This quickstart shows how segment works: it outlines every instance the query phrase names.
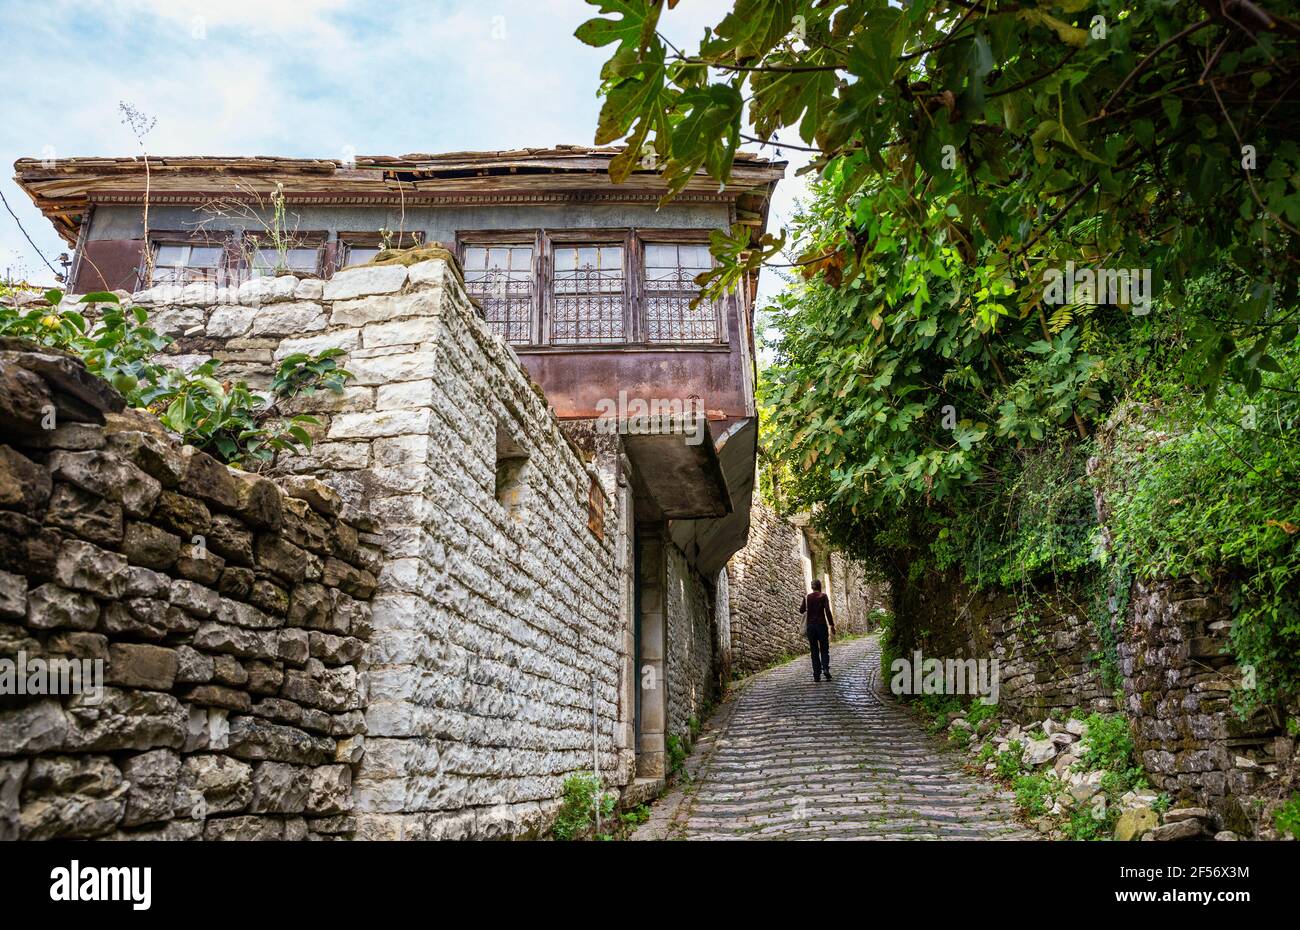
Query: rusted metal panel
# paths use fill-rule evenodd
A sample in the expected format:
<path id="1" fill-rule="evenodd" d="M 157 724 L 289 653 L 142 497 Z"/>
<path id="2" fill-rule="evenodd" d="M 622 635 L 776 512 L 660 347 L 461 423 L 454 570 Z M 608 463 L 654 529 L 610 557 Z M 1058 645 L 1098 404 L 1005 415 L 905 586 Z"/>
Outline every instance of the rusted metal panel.
<path id="1" fill-rule="evenodd" d="M 80 258 L 77 278 L 73 283 L 72 290 L 77 293 L 118 289 L 133 291 L 139 287 L 139 273 L 142 263 L 144 240 L 140 239 L 124 240 L 92 240 L 85 242 Z"/>
<path id="2" fill-rule="evenodd" d="M 707 350 L 692 346 L 674 350 L 619 349 L 572 351 L 520 351 L 519 356 L 532 377 L 542 388 L 560 418 L 594 418 L 601 415 L 600 402 L 617 401 L 620 390 L 630 398 L 657 399 L 701 399 L 706 409 L 731 419 L 752 415 L 750 400 L 745 396 L 739 346 Z"/>

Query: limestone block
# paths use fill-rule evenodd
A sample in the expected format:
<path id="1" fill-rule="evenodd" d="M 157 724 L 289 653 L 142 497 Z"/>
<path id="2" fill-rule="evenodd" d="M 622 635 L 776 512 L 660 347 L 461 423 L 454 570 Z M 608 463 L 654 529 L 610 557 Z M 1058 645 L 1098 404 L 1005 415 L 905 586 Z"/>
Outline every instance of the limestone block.
<path id="1" fill-rule="evenodd" d="M 161 491 L 160 482 L 114 452 L 102 450 L 91 450 L 83 452 L 60 451 L 52 452 L 49 459 L 50 474 L 55 479 L 69 482 L 87 491 L 120 503 L 128 515 L 139 518 L 148 515 Z"/>
<path id="2" fill-rule="evenodd" d="M 415 345 L 435 339 L 440 330 L 440 322 L 437 317 L 425 316 L 395 321 L 369 324 L 364 327 L 362 337 L 363 345 L 368 348 L 408 345 Z"/>
<path id="3" fill-rule="evenodd" d="M 16 509 L 37 516 L 44 510 L 51 493 L 51 479 L 46 470 L 8 446 L 0 445 L 0 507 Z"/>
<path id="4" fill-rule="evenodd" d="M 127 643 L 112 643 L 109 647 L 109 661 L 106 676 L 108 682 L 112 684 L 162 691 L 168 690 L 173 686 L 179 665 L 179 658 L 174 650 L 147 644 Z"/>
<path id="5" fill-rule="evenodd" d="M 413 434 L 420 435 L 428 433 L 433 412 L 426 409 L 413 410 L 391 410 L 362 413 L 341 414 L 333 418 L 327 438 L 334 440 L 362 439 Z"/>
<path id="6" fill-rule="evenodd" d="M 339 271 L 329 281 L 325 282 L 323 289 L 323 299 L 329 301 L 345 300 L 368 295 L 389 294 L 399 291 L 407 281 L 408 274 L 406 266 L 396 265 L 387 266 L 365 266 Z"/>
<path id="7" fill-rule="evenodd" d="M 116 598 L 122 596 L 126 586 L 128 563 L 125 557 L 80 540 L 65 539 L 58 551 L 54 568 L 55 581 L 64 587 L 87 592 L 105 598 Z"/>
<path id="8" fill-rule="evenodd" d="M 217 616 L 221 606 L 221 599 L 216 592 L 191 580 L 178 580 L 171 587 L 171 604 L 194 616 L 207 619 Z"/>
<path id="9" fill-rule="evenodd" d="M 299 279 L 292 275 L 263 275 L 244 282 L 239 286 L 237 297 L 240 303 L 256 306 L 261 304 L 295 299 L 300 285 Z"/>
<path id="10" fill-rule="evenodd" d="M 223 339 L 244 336 L 250 331 L 256 310 L 252 307 L 244 306 L 221 306 L 213 310 L 207 322 L 206 331 L 209 337 Z"/>
<path id="11" fill-rule="evenodd" d="M 361 330 L 353 328 L 349 329 L 338 328 L 312 336 L 303 336 L 283 339 L 273 353 L 276 362 L 291 354 L 302 353 L 316 355 L 328 349 L 340 349 L 349 352 L 361 346 Z"/>
<path id="12" fill-rule="evenodd" d="M 0 709 L 0 756 L 28 755 L 62 748 L 68 728 L 68 721 L 59 700 L 51 699 L 35 701 L 14 709 Z"/>
<path id="13" fill-rule="evenodd" d="M 436 290 L 421 290 L 406 294 L 364 298 L 356 300 L 340 300 L 331 307 L 330 323 L 334 326 L 361 326 L 371 323 L 409 317 L 433 316 L 441 312 L 440 292 Z"/>
<path id="14" fill-rule="evenodd" d="M 166 747 L 178 749 L 184 745 L 188 726 L 188 714 L 176 698 L 159 692 L 124 690 L 105 686 L 100 704 L 90 703 L 86 694 L 75 697 L 67 707 L 68 729 L 63 743 L 66 751 L 111 751 L 133 749 L 140 750 Z"/>
<path id="15" fill-rule="evenodd" d="M 180 765 L 180 756 L 172 749 L 158 749 L 132 756 L 122 763 L 122 775 L 129 784 L 125 814 L 121 822 L 121 826 L 133 826 L 172 819 Z"/>
<path id="16" fill-rule="evenodd" d="M 304 767 L 275 762 L 262 762 L 253 767 L 252 781 L 253 793 L 249 808 L 253 813 L 299 813 L 306 809 L 309 791 L 311 790 L 312 770 Z"/>
<path id="17" fill-rule="evenodd" d="M 107 756 L 61 757 L 37 757 L 31 761 L 23 790 L 23 803 L 19 818 L 21 839 L 84 838 L 104 835 L 114 830 L 126 810 L 128 788 L 116 766 Z"/>
<path id="18" fill-rule="evenodd" d="M 71 590 L 52 583 L 46 583 L 31 590 L 26 596 L 26 625 L 36 629 L 67 628 L 85 630 L 94 629 L 99 617 L 99 606 L 92 596 L 84 592 Z"/>
<path id="19" fill-rule="evenodd" d="M 434 387 L 431 379 L 424 379 L 415 381 L 382 385 L 377 388 L 375 409 L 382 410 L 409 410 L 413 408 L 434 406 L 435 400 Z"/>
<path id="20" fill-rule="evenodd" d="M 273 304 L 258 310 L 252 321 L 250 332 L 252 336 L 267 335 L 287 336 L 322 330 L 327 326 L 326 314 L 321 304 L 313 302 L 295 302 L 293 303 Z"/>

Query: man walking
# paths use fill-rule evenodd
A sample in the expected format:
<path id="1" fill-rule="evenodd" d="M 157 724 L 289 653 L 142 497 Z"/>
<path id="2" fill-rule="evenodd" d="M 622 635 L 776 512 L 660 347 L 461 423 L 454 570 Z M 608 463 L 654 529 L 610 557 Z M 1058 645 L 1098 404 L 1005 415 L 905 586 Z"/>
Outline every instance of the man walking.
<path id="1" fill-rule="evenodd" d="M 820 681 L 823 674 L 829 681 L 832 677 L 829 665 L 829 635 L 836 630 L 828 597 L 822 590 L 822 582 L 816 579 L 811 582 L 812 591 L 804 597 L 799 609 L 801 614 L 806 614 L 806 633 L 809 643 L 815 681 Z"/>

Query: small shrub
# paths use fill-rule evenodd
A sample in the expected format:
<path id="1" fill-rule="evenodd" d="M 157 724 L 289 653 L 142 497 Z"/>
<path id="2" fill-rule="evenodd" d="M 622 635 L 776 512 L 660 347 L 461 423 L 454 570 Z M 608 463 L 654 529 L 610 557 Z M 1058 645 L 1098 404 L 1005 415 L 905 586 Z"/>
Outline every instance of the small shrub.
<path id="1" fill-rule="evenodd" d="M 1112 772 L 1125 772 L 1134 767 L 1133 756 L 1134 750 L 1127 718 L 1120 714 L 1103 715 L 1094 713 L 1087 718 L 1088 732 L 1080 742 L 1079 766 L 1082 771 L 1106 770 Z"/>
<path id="2" fill-rule="evenodd" d="M 608 820 L 613 814 L 616 798 L 612 793 L 601 793 L 598 780 L 591 772 L 578 772 L 566 778 L 563 786 L 562 805 L 552 828 L 554 839 L 567 841 L 582 838 L 593 828 L 596 805 L 599 802 L 602 820 Z"/>
<path id="3" fill-rule="evenodd" d="M 1273 817 L 1275 827 L 1280 833 L 1287 834 L 1296 839 L 1300 839 L 1300 792 L 1292 796 L 1289 800 L 1275 811 Z"/>
<path id="4" fill-rule="evenodd" d="M 1051 775 L 1030 773 L 1014 777 L 1012 785 L 1017 807 L 1028 816 L 1036 817 L 1047 813 L 1059 788 L 1057 780 Z"/>
<path id="5" fill-rule="evenodd" d="M 1023 766 L 1022 757 L 1024 747 L 1019 740 L 1011 740 L 1008 750 L 998 753 L 996 761 L 996 773 L 998 777 L 1004 780 L 1012 779 L 1020 774 Z"/>
<path id="6" fill-rule="evenodd" d="M 675 734 L 669 734 L 666 739 L 667 773 L 670 780 L 684 773 L 684 766 L 688 753 L 685 745 L 681 738 Z"/>

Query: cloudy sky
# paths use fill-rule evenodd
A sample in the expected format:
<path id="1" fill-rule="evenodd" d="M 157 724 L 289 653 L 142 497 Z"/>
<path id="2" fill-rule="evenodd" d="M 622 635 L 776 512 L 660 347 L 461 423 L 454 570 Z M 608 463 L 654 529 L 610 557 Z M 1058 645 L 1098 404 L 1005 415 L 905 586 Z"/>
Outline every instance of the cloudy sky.
<path id="1" fill-rule="evenodd" d="M 118 113 L 123 100 L 157 120 L 144 142 L 150 154 L 311 156 L 341 158 L 349 154 L 395 154 L 591 143 L 598 111 L 597 76 L 608 50 L 589 48 L 573 38 L 574 29 L 597 10 L 578 0 L 44 0 L 0 0 L 0 34 L 6 37 L 3 117 L 0 121 L 0 160 L 8 170 L 16 158 L 135 154 L 141 149 Z M 0 273 L 47 283 L 50 273 L 7 213 L 0 213 Z M 666 15 L 662 30 L 677 44 L 693 41 L 730 6 L 720 0 L 688 0 Z M 41 252 L 52 261 L 66 247 L 4 170 L 0 188 Z M 773 229 L 782 224 L 798 184 L 787 180 L 774 208 Z M 764 290 L 779 284 L 769 272 Z M 783 152 L 795 167 L 798 153 Z"/>

